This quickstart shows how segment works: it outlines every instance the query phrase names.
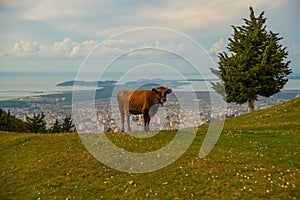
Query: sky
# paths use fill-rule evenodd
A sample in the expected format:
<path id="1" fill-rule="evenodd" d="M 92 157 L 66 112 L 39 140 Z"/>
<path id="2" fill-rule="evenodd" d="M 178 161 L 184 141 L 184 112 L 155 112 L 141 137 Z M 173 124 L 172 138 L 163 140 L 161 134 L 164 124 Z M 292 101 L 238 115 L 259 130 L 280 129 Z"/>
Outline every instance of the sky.
<path id="1" fill-rule="evenodd" d="M 155 57 L 148 62 L 156 62 L 165 65 L 183 65 L 184 62 L 180 62 L 179 55 L 186 55 L 190 52 L 197 55 L 188 42 L 194 41 L 206 52 L 213 61 L 217 63 L 217 53 L 224 51 L 233 32 L 232 25 L 244 25 L 243 18 L 249 18 L 249 6 L 253 7 L 257 17 L 263 10 L 267 19 L 267 29 L 279 34 L 283 38 L 281 42 L 289 52 L 290 66 L 294 73 L 300 73 L 300 28 L 299 24 L 300 12 L 300 2 L 296 0 L 225 0 L 190 0 L 184 1 L 178 0 L 154 1 L 114 0 L 107 1 L 81 0 L 70 1 L 66 0 L 30 0 L 26 1 L 16 0 L 5 1 L 0 0 L 0 73 L 9 72 L 76 72 L 85 61 L 90 52 L 94 50 L 94 54 L 97 58 L 94 64 L 99 66 L 98 59 L 107 58 L 114 59 L 120 55 L 124 59 L 118 65 L 141 65 L 149 61 L 144 57 Z M 202 60 L 202 65 L 209 69 L 211 63 Z M 146 47 L 155 48 L 151 50 L 140 50 Z M 152 28 L 142 29 L 146 27 L 156 27 L 154 33 Z M 172 56 L 174 61 L 166 62 L 161 60 L 172 60 Z M 173 57 L 170 52 L 177 53 Z M 121 68 L 115 67 L 115 71 Z M 180 39 L 183 35 L 185 39 Z"/>

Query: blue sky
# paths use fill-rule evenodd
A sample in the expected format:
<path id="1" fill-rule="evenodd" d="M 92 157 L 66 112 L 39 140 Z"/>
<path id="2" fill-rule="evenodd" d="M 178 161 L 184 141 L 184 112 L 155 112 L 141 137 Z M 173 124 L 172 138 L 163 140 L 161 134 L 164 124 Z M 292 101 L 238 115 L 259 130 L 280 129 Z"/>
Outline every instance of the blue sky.
<path id="1" fill-rule="evenodd" d="M 65 0 L 17 1 L 19 0 L 4 1 L 0 0 L 0 72 L 17 71 L 35 72 L 42 71 L 60 72 L 69 71 L 76 71 L 90 51 L 103 41 L 116 34 L 133 29 L 147 27 L 158 27 L 172 29 L 186 34 L 203 46 L 215 62 L 217 61 L 216 53 L 224 51 L 232 31 L 231 25 L 243 25 L 242 19 L 249 17 L 249 6 L 253 6 L 257 16 L 263 10 L 267 19 L 267 29 L 278 33 L 284 38 L 281 42 L 289 51 L 290 66 L 295 73 L 300 73 L 300 28 L 299 24 L 300 12 L 300 3 L 296 0 L 274 0 L 270 1 L 262 0 L 218 0 L 214 1 L 204 0 L 192 0 L 182 1 L 178 0 L 160 1 L 156 0 L 152 1 L 115 0 L 105 1 L 81 0 L 71 1 Z M 174 49 L 184 51 L 189 48 L 184 41 L 180 43 L 173 43 L 169 36 L 163 34 L 158 37 L 149 33 L 134 39 L 135 43 L 121 37 L 98 49 L 102 56 L 109 55 L 113 52 L 117 54 L 123 50 L 142 47 L 152 42 L 155 47 Z M 202 63 L 210 68 L 210 63 Z M 176 37 L 172 38 L 176 42 Z"/>

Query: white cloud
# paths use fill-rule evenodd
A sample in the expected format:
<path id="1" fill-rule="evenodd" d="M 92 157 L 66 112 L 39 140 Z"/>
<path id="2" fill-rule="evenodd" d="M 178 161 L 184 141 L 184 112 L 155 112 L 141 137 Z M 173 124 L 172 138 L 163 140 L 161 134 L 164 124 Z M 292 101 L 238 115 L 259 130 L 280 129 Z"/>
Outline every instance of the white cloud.
<path id="1" fill-rule="evenodd" d="M 209 54 L 212 55 L 217 55 L 219 53 L 223 52 L 225 50 L 226 46 L 226 45 L 223 38 L 220 38 L 217 42 L 216 41 L 208 51 Z"/>
<path id="2" fill-rule="evenodd" d="M 185 52 L 188 51 L 188 48 L 187 48 L 185 43 L 184 42 L 176 43 L 172 41 L 165 43 L 162 41 L 156 40 L 156 41 L 140 43 L 139 45 L 135 45 L 135 47 L 131 49 L 135 51 L 130 51 L 130 49 L 127 49 L 131 52 L 128 55 L 128 56 L 133 57 L 141 57 L 145 56 L 150 57 L 164 57 L 173 55 L 172 51 L 173 52 L 179 54 L 185 51 Z"/>
<path id="3" fill-rule="evenodd" d="M 32 56 L 39 57 L 78 57 L 85 56 L 97 45 L 97 41 L 92 40 L 86 41 L 79 43 L 73 41 L 69 38 L 65 38 L 64 40 L 56 42 L 52 44 L 48 45 L 43 45 L 36 42 L 26 41 L 22 40 L 18 42 L 15 43 L 9 55 L 19 57 L 28 57 Z"/>
<path id="4" fill-rule="evenodd" d="M 282 0 L 274 0 L 270 5 L 270 2 L 263 0 L 249 1 L 251 0 L 243 0 L 235 1 L 237 0 L 226 1 L 222 0 L 214 1 L 204 0 L 206 1 L 169 1 L 168 5 L 161 7 L 158 6 L 154 8 L 142 10 L 142 11 L 131 16 L 138 21 L 145 21 L 149 24 L 160 26 L 168 27 L 179 30 L 183 31 L 187 31 L 201 28 L 210 27 L 217 27 L 225 22 L 232 21 L 230 20 L 236 19 L 240 20 L 242 16 L 243 17 L 247 17 L 244 14 L 249 12 L 248 10 L 249 6 L 253 5 L 257 13 L 260 12 L 259 9 L 264 8 L 274 8 L 278 7 L 286 2 Z"/>
<path id="5" fill-rule="evenodd" d="M 18 42 L 14 44 L 13 49 L 12 47 L 12 52 L 17 56 L 25 56 L 32 55 L 37 53 L 39 49 L 38 43 L 37 42 L 33 42 L 21 40 L 21 41 Z"/>
<path id="6" fill-rule="evenodd" d="M 19 4 L 14 0 L 10 1 L 0 2 L 0 5 L 8 6 L 15 9 L 9 16 L 15 15 L 14 20 L 19 17 L 19 23 L 11 22 L 11 24 L 18 24 L 9 30 L 9 26 L 3 27 L 8 29 L 6 36 L 2 35 L 0 39 L 5 40 L 15 34 L 13 41 L 19 40 L 12 49 L 11 54 L 18 56 L 51 56 L 74 57 L 83 56 L 95 46 L 99 41 L 111 36 L 127 30 L 139 27 L 148 26 L 167 27 L 187 33 L 198 38 L 203 38 L 214 37 L 213 34 L 219 37 L 224 37 L 224 31 L 227 35 L 233 20 L 240 21 L 242 24 L 241 18 L 248 16 L 248 7 L 253 6 L 257 15 L 266 8 L 270 10 L 281 6 L 287 2 L 283 0 L 275 0 L 271 3 L 264 0 L 256 0 L 252 1 L 248 0 L 223 0 L 211 1 L 207 0 L 171 1 L 155 1 L 155 4 L 138 1 L 133 1 L 125 2 L 121 0 L 101 1 L 86 0 L 68 1 L 53 0 L 33 1 L 26 1 Z M 53 37 L 65 37 L 66 35 L 78 38 L 82 37 L 83 42 L 77 42 L 73 41 L 69 38 L 47 45 L 36 42 L 25 40 L 20 40 L 20 38 L 40 38 L 44 40 L 53 40 Z M 111 51 L 117 53 L 122 49 L 135 45 L 127 42 L 116 41 L 117 45 L 111 44 L 100 50 L 102 52 L 107 52 Z M 152 37 L 161 42 L 170 36 L 168 35 L 154 35 L 150 32 L 133 39 L 145 43 Z M 211 53 L 218 53 L 224 45 L 224 41 L 220 40 L 213 45 L 209 51 Z M 186 48 L 183 42 L 181 45 L 169 43 L 167 44 L 159 44 L 164 46 L 169 45 L 171 49 L 182 49 Z M 6 9 L 4 14 L 8 15 L 8 9 Z M 1 53 L 3 56 L 7 53 Z M 216 31 L 217 28 L 220 32 Z"/>
<path id="7" fill-rule="evenodd" d="M 289 54 L 292 55 L 300 55 L 300 49 L 298 45 L 297 47 L 297 45 L 293 43 L 294 44 L 291 44 L 288 48 Z"/>
<path id="8" fill-rule="evenodd" d="M 61 41 L 58 41 L 48 45 L 42 44 L 37 43 L 39 42 L 26 41 L 22 40 L 18 42 L 16 42 L 9 53 L 9 56 L 18 57 L 37 57 L 60 58 L 69 58 L 84 57 L 88 55 L 94 49 L 93 55 L 98 56 L 100 55 L 105 56 L 118 56 L 123 53 L 129 51 L 128 56 L 132 57 L 137 56 L 157 56 L 171 54 L 167 52 L 175 52 L 180 53 L 188 50 L 184 42 L 167 41 L 163 41 L 157 40 L 144 42 L 139 40 L 137 41 L 133 41 L 122 39 L 112 39 L 104 41 L 100 46 L 98 42 L 94 40 L 90 40 L 79 42 L 74 41 L 69 38 L 66 38 Z M 149 50 L 150 47 L 153 50 Z"/>
<path id="9" fill-rule="evenodd" d="M 47 62 L 52 58 L 71 58 L 84 57 L 97 45 L 107 38 L 116 34 L 136 28 L 149 27 L 157 27 L 168 28 L 180 31 L 192 37 L 199 43 L 206 47 L 211 55 L 215 55 L 225 49 L 224 40 L 217 38 L 228 38 L 232 32 L 230 25 L 238 25 L 243 24 L 242 18 L 249 18 L 249 6 L 253 6 L 256 15 L 266 10 L 267 27 L 283 35 L 286 44 L 294 44 L 288 46 L 289 56 L 295 66 L 299 58 L 299 44 L 298 39 L 299 28 L 290 24 L 297 24 L 297 8 L 298 2 L 282 0 L 267 1 L 263 0 L 189 0 L 185 1 L 173 0 L 134 1 L 112 0 L 108 1 L 100 0 L 78 0 L 74 1 L 46 0 L 41 1 L 37 0 L 24 1 L 16 0 L 0 1 L 0 31 L 0 58 L 9 57 L 22 66 L 26 59 L 13 59 L 17 57 L 51 58 L 49 59 L 33 59 Z M 98 49 L 98 55 L 118 54 L 127 50 L 145 47 L 159 47 L 177 52 L 186 52 L 198 54 L 190 48 L 189 42 L 178 41 L 175 34 L 157 34 L 150 31 L 141 35 L 137 34 L 123 40 L 119 37 Z M 148 56 L 147 51 L 132 52 L 129 56 Z M 212 41 L 216 41 L 211 47 Z"/>
<path id="10" fill-rule="evenodd" d="M 85 4 L 85 2 L 83 1 L 76 1 L 68 2 L 70 1 L 50 0 L 45 0 L 41 1 L 35 1 L 32 3 L 27 3 L 28 7 L 21 13 L 22 17 L 29 20 L 46 20 L 65 17 L 78 17 L 86 15 L 86 10 L 82 8 Z"/>
<path id="11" fill-rule="evenodd" d="M 234 19 L 241 22 L 241 18 L 248 16 L 248 8 L 251 4 L 254 7 L 257 14 L 266 8 L 270 9 L 279 7 L 286 2 L 283 0 L 274 0 L 271 4 L 267 1 L 263 0 L 256 0 L 252 1 L 248 0 L 218 0 L 214 1 L 204 0 L 173 1 L 155 1 L 155 3 L 144 1 L 127 1 L 119 0 L 103 1 L 87 0 L 65 1 L 58 0 L 28 1 L 22 1 L 18 4 L 16 0 L 10 1 L 0 1 L 0 7 L 2 4 L 6 7 L 0 13 L 0 17 L 5 19 L 0 23 L 0 28 L 6 29 L 10 33 L 5 38 L 10 37 L 14 33 L 16 35 L 13 41 L 19 40 L 25 32 L 27 38 L 34 40 L 38 37 L 46 40 L 50 39 L 54 36 L 61 37 L 69 36 L 79 38 L 101 40 L 124 31 L 134 28 L 148 26 L 165 27 L 184 32 L 190 35 L 198 37 L 205 37 L 218 34 L 219 36 L 225 33 L 227 34 Z M 1 23 L 5 24 L 4 21 L 9 22 L 15 26 L 6 25 L 1 27 Z"/>

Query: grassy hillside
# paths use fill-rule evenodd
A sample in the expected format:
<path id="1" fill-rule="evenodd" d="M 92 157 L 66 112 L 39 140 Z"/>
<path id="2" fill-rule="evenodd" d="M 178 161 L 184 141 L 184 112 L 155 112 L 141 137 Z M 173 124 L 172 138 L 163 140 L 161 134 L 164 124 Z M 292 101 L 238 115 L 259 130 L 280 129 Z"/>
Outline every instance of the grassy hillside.
<path id="1" fill-rule="evenodd" d="M 0 168 L 1 177 L 0 182 L 1 188 L 0 199 L 137 199 L 272 199 L 300 199 L 300 191 L 300 97 L 284 104 L 247 115 L 237 117 L 226 121 L 224 130 L 216 146 L 205 158 L 199 159 L 198 153 L 208 126 L 201 126 L 193 143 L 186 153 L 179 159 L 167 167 L 154 172 L 142 174 L 128 174 L 107 167 L 92 157 L 87 151 L 76 134 L 37 135 L 0 132 L 1 163 Z M 172 139 L 176 132 L 164 131 L 149 139 L 140 139 L 132 138 L 124 134 L 114 134 L 108 135 L 115 143 L 129 150 L 141 151 L 158 149 Z"/>

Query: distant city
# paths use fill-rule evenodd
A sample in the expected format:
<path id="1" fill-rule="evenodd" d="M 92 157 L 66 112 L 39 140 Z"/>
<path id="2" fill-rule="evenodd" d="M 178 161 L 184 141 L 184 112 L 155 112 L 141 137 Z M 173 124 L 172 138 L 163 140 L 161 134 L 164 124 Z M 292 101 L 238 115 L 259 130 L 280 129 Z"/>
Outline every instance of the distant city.
<path id="1" fill-rule="evenodd" d="M 167 102 L 151 120 L 150 127 L 151 130 L 166 130 L 184 128 L 198 126 L 218 120 L 241 115 L 247 113 L 247 105 L 227 104 L 227 108 L 222 107 L 218 108 L 220 112 L 212 114 L 211 99 L 219 96 L 213 92 L 204 91 L 192 92 L 186 92 L 178 91 L 167 97 Z M 62 120 L 67 115 L 72 114 L 72 92 L 62 92 L 64 93 L 20 98 L 12 100 L 0 101 L 0 107 L 6 111 L 10 110 L 11 114 L 24 121 L 26 119 L 25 115 L 37 114 L 43 112 L 47 123 L 47 127 L 52 127 L 56 119 Z M 88 110 L 84 109 L 80 111 L 82 119 L 84 119 L 83 123 L 77 125 L 77 131 L 82 132 L 89 129 L 88 127 L 96 123 L 98 132 L 110 131 L 115 132 L 119 131 L 120 121 L 118 108 L 115 97 L 112 93 L 114 88 L 111 85 L 100 89 L 96 91 L 95 100 L 95 110 Z M 267 108 L 284 102 L 288 100 L 300 96 L 300 90 L 286 90 L 268 98 L 261 97 L 255 104 L 256 110 Z M 143 130 L 143 120 L 141 115 L 137 116 L 131 116 L 131 122 L 132 130 Z M 95 112 L 97 114 L 92 118 L 86 118 L 87 113 Z M 179 100 L 177 95 L 183 96 L 185 100 Z M 88 102 L 83 99 L 83 104 Z M 169 85 L 175 86 L 174 82 Z"/>

